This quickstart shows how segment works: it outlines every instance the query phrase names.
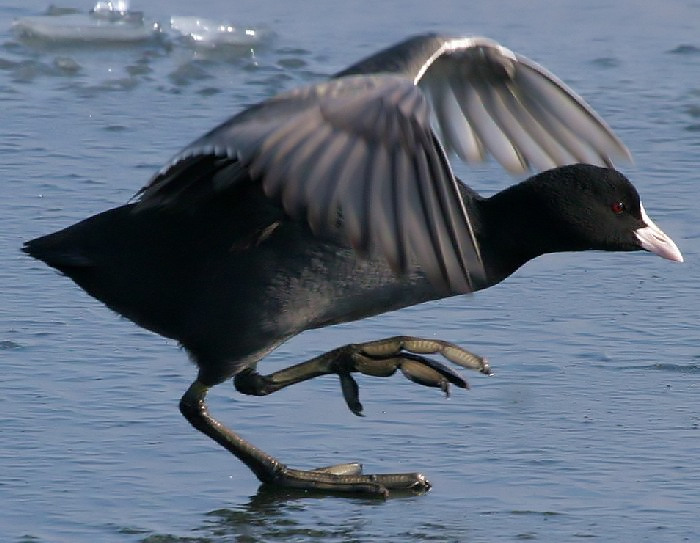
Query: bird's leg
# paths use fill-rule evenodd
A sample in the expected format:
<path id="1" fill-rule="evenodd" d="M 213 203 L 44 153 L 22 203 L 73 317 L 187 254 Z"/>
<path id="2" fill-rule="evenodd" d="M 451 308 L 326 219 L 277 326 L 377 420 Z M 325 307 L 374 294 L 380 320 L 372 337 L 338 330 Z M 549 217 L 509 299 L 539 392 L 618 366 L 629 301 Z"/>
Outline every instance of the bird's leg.
<path id="1" fill-rule="evenodd" d="M 451 383 L 461 388 L 468 388 L 467 382 L 449 367 L 441 363 L 422 356 L 426 354 L 439 354 L 459 366 L 490 374 L 490 366 L 485 359 L 446 341 L 405 336 L 398 336 L 359 344 L 350 344 L 333 350 L 307 361 L 267 375 L 262 375 L 251 369 L 239 373 L 234 380 L 235 387 L 242 393 L 254 395 L 266 395 L 291 385 L 326 374 L 335 374 L 339 376 L 343 395 L 349 408 L 357 415 L 362 415 L 362 406 L 359 400 L 358 385 L 350 373 L 357 372 L 373 376 L 384 377 L 392 375 L 399 369 L 409 379 L 422 385 L 440 388 L 447 394 Z"/>
<path id="2" fill-rule="evenodd" d="M 390 490 L 397 490 L 421 492 L 430 489 L 430 484 L 424 476 L 418 473 L 398 474 L 363 475 L 359 464 L 344 464 L 307 471 L 292 469 L 254 446 L 226 427 L 210 415 L 205 402 L 205 398 L 209 387 L 196 380 L 184 394 L 180 402 L 180 409 L 185 418 L 197 429 L 223 446 L 249 467 L 261 482 L 289 488 L 357 493 L 387 496 Z"/>

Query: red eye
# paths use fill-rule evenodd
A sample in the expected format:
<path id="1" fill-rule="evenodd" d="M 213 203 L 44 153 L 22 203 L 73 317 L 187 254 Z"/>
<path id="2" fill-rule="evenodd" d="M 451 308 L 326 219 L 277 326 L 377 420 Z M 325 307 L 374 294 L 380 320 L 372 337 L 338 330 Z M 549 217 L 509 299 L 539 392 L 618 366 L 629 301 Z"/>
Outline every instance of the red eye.
<path id="1" fill-rule="evenodd" d="M 625 206 L 623 202 L 618 201 L 612 204 L 611 208 L 614 213 L 619 215 L 620 214 L 625 211 Z"/>

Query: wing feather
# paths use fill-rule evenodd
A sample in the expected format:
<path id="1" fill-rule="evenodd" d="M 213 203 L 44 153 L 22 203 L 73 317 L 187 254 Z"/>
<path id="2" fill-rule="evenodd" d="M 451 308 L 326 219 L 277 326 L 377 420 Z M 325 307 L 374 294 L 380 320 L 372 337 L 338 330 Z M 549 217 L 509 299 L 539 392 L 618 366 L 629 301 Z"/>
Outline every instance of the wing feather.
<path id="1" fill-rule="evenodd" d="M 518 174 L 531 167 L 541 169 L 580 161 L 610 165 L 615 157 L 629 159 L 630 153 L 595 111 L 567 86 L 552 74 L 534 62 L 509 50 L 486 38 L 444 39 L 440 49 L 410 73 L 431 99 L 438 125 L 436 131 L 444 138 L 443 145 L 468 162 L 482 160 L 488 152 L 508 170 Z M 473 144 L 465 124 L 469 126 L 483 145 L 483 150 Z M 462 115 L 458 113 L 451 101 L 451 95 L 459 102 Z"/>
<path id="2" fill-rule="evenodd" d="M 629 152 L 597 114 L 565 84 L 536 63 L 484 38 L 448 38 L 432 35 L 413 38 L 362 61 L 331 80 L 284 93 L 241 112 L 185 148 L 139 192 L 138 206 L 196 205 L 202 199 L 236 187 L 241 181 L 259 183 L 268 197 L 279 204 L 292 220 L 305 220 L 313 234 L 353 248 L 359 255 L 384 259 L 397 274 L 416 267 L 443 293 L 470 292 L 487 281 L 468 204 L 446 156 L 452 151 L 465 162 L 482 161 L 490 154 L 512 173 L 578 162 L 612 164 L 613 157 L 629 158 Z"/>

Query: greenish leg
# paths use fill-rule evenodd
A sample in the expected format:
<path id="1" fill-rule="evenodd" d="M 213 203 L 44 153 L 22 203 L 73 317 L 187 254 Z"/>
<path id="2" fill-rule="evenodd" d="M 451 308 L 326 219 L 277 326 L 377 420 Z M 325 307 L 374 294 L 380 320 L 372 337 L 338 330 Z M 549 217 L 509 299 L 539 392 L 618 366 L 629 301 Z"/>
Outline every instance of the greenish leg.
<path id="1" fill-rule="evenodd" d="M 446 341 L 405 336 L 397 336 L 389 338 L 358 344 L 350 344 L 333 350 L 307 361 L 267 375 L 262 375 L 253 369 L 243 371 L 235 377 L 234 383 L 238 391 L 250 395 L 267 395 L 291 385 L 323 375 L 338 374 L 343 395 L 350 410 L 357 415 L 361 415 L 363 409 L 359 399 L 358 386 L 351 374 L 355 372 L 378 377 L 389 377 L 399 370 L 410 380 L 425 386 L 440 388 L 445 394 L 449 394 L 449 384 L 468 389 L 468 382 L 446 365 L 421 355 L 438 354 L 460 367 L 475 370 L 488 375 L 491 371 L 488 362 L 483 358 Z"/>
<path id="2" fill-rule="evenodd" d="M 397 490 L 421 492 L 430 489 L 430 484 L 424 476 L 418 473 L 400 474 L 362 475 L 360 464 L 343 464 L 306 471 L 289 468 L 278 460 L 254 446 L 226 427 L 209 414 L 205 401 L 206 394 L 209 388 L 196 380 L 182 397 L 179 408 L 187 420 L 197 429 L 227 449 L 250 468 L 261 482 L 289 488 L 368 494 L 386 497 L 390 490 Z"/>
<path id="3" fill-rule="evenodd" d="M 343 395 L 350 409 L 359 416 L 362 411 L 357 384 L 350 374 L 356 372 L 371 376 L 387 377 L 399 370 L 410 380 L 423 385 L 439 388 L 448 394 L 449 383 L 467 389 L 467 382 L 446 365 L 422 356 L 428 354 L 439 354 L 459 366 L 490 375 L 490 367 L 486 360 L 455 345 L 444 341 L 403 336 L 398 336 L 381 340 L 343 346 L 307 361 L 267 375 L 261 375 L 253 370 L 246 370 L 235 377 L 234 384 L 240 392 L 255 395 L 267 395 L 293 384 L 328 374 L 339 375 Z M 356 463 L 342 464 L 305 471 L 290 468 L 245 440 L 215 419 L 209 414 L 205 401 L 208 387 L 196 380 L 183 396 L 180 403 L 180 411 L 194 427 L 223 446 L 249 467 L 261 482 L 291 488 L 357 493 L 387 496 L 391 490 L 425 492 L 431 485 L 421 473 L 362 475 L 362 466 Z"/>

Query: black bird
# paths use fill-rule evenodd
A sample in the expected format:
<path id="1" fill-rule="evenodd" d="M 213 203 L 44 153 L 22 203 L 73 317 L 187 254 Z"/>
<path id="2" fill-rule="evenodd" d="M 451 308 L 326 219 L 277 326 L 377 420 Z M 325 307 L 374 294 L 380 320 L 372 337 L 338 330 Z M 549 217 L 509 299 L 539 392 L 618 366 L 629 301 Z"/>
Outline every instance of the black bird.
<path id="1" fill-rule="evenodd" d="M 414 382 L 447 390 L 450 383 L 465 388 L 467 383 L 449 367 L 424 355 L 439 354 L 460 366 L 490 373 L 486 360 L 444 341 L 401 336 L 341 347 L 308 361 L 265 376 L 257 372 L 257 363 L 281 343 L 304 330 L 345 322 L 440 298 L 476 291 L 499 283 L 527 261 L 545 253 L 588 250 L 629 251 L 644 249 L 671 260 L 683 261 L 677 246 L 648 218 L 633 185 L 612 166 L 612 157 L 628 158 L 628 151 L 596 113 L 560 80 L 535 63 L 485 38 L 451 38 L 426 34 L 409 39 L 357 63 L 327 81 L 287 92 L 244 110 L 188 146 L 151 179 L 131 203 L 104 212 L 55 233 L 26 242 L 24 251 L 62 272 L 111 309 L 143 327 L 181 343 L 199 369 L 197 378 L 180 400 L 180 410 L 189 422 L 240 458 L 262 482 L 300 488 L 387 494 L 390 489 L 429 489 L 423 474 L 363 475 L 359 463 L 303 471 L 291 469 L 226 428 L 209 414 L 204 399 L 209 388 L 231 378 L 241 393 L 263 395 L 323 374 L 337 373 L 346 402 L 357 415 L 362 409 L 352 372 L 385 377 L 399 369 Z M 511 172 L 544 171 L 489 198 L 481 197 L 454 176 L 447 157 L 452 153 L 467 161 L 482 161 L 489 152 Z"/>

